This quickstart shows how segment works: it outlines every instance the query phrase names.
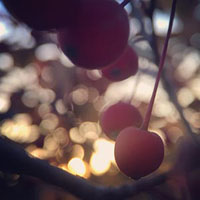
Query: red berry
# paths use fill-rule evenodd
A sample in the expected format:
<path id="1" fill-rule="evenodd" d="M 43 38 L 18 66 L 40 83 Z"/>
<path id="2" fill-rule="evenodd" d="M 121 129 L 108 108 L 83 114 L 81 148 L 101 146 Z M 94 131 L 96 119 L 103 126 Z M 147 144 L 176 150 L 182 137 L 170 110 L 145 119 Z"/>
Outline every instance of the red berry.
<path id="1" fill-rule="evenodd" d="M 8 10 L 13 16 L 14 17 L 20 21 L 27 24 L 30 27 L 37 30 L 46 30 L 58 28 L 67 26 L 73 22 L 72 20 L 75 16 L 77 14 L 76 11 L 78 7 L 79 3 L 80 0 L 3 0 L 4 4 Z"/>
<path id="2" fill-rule="evenodd" d="M 108 66 L 102 69 L 102 75 L 108 79 L 112 81 L 120 81 L 125 79 L 131 76 L 131 75 L 135 75 L 138 70 L 138 57 L 135 51 L 129 46 L 128 45 L 126 49 L 124 52 L 115 62 Z"/>
<path id="3" fill-rule="evenodd" d="M 138 109 L 129 103 L 122 102 L 118 102 L 118 103 L 112 105 L 102 112 L 100 118 L 100 124 L 104 133 L 110 138 L 113 139 L 115 139 L 119 132 L 123 129 L 129 126 L 131 126 L 140 127 L 142 123 L 142 117 Z"/>
<path id="4" fill-rule="evenodd" d="M 125 49 L 127 45 L 129 34 L 129 21 L 128 16 L 126 12 L 122 6 L 113 0 L 85 0 L 83 4 L 81 5 L 76 17 L 74 18 L 72 26 L 68 29 L 60 30 L 58 34 L 58 38 L 59 44 L 61 48 L 68 58 L 76 65 L 84 68 L 91 69 L 100 68 L 109 64 L 113 62 L 122 54 Z"/>
<path id="5" fill-rule="evenodd" d="M 115 156 L 116 162 L 120 170 L 125 174 L 130 177 L 134 179 L 138 179 L 151 173 L 159 167 L 162 162 L 164 155 L 164 146 L 162 141 L 160 137 L 155 133 L 143 130 L 137 129 L 133 127 L 128 127 L 121 131 L 116 140 L 115 149 Z"/>

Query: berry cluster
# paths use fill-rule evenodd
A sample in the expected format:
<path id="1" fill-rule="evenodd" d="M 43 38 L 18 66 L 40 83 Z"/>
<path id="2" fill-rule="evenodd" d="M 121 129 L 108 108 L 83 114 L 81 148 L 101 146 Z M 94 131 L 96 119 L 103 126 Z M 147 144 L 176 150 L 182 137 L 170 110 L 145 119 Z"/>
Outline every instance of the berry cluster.
<path id="1" fill-rule="evenodd" d="M 139 128 L 142 124 L 142 122 L 143 120 L 141 115 L 137 108 L 129 103 L 124 102 L 120 101 L 120 102 L 114 104 L 109 107 L 102 112 L 100 118 L 100 124 L 104 133 L 110 138 L 112 139 L 116 139 L 120 131 L 129 126 L 134 126 Z"/>
<path id="2" fill-rule="evenodd" d="M 48 31 L 53 30 L 57 32 L 58 38 L 58 45 L 67 57 L 77 66 L 87 69 L 102 69 L 102 75 L 112 81 L 118 81 L 123 80 L 136 73 L 138 69 L 138 57 L 134 50 L 128 45 L 129 31 L 129 19 L 123 3 L 120 4 L 114 0 L 63 0 L 51 1 L 45 0 L 41 1 L 37 0 L 3 0 L 5 6 L 16 19 L 26 24 L 33 29 L 37 30 Z"/>
<path id="3" fill-rule="evenodd" d="M 131 109 L 126 110 L 123 104 L 124 108 L 120 112 L 121 103 L 112 106 L 102 113 L 101 118 L 101 124 L 104 131 L 108 136 L 112 136 L 113 132 L 120 132 L 116 139 L 115 148 L 115 159 L 118 166 L 121 171 L 130 177 L 134 179 L 138 179 L 151 173 L 157 169 L 160 165 L 164 157 L 164 145 L 160 137 L 155 133 L 148 131 L 148 127 L 155 98 L 165 59 L 169 40 L 172 28 L 176 5 L 176 1 L 174 0 L 172 4 L 172 8 L 170 18 L 169 26 L 163 50 L 159 66 L 159 69 L 155 83 L 154 88 L 147 112 L 144 119 L 141 127 L 137 129 L 138 121 L 135 119 L 141 119 L 139 112 L 134 108 L 132 114 Z M 111 117 L 110 120 L 112 123 L 108 124 L 105 120 L 107 116 Z M 131 118 L 132 124 L 129 124 L 129 118 Z M 117 126 L 117 129 L 112 128 Z"/>
<path id="4" fill-rule="evenodd" d="M 100 122 L 103 132 L 111 139 L 116 139 L 115 148 L 115 159 L 118 166 L 121 171 L 128 176 L 134 179 L 138 179 L 151 173 L 157 169 L 160 165 L 164 157 L 164 145 L 160 137 L 156 133 L 148 131 L 145 127 L 144 122 L 142 125 L 143 119 L 138 109 L 129 103 L 121 102 L 112 105 L 106 109 L 102 112 L 100 118 Z"/>
<path id="5" fill-rule="evenodd" d="M 3 0 L 5 5 L 12 15 L 32 28 L 38 30 L 46 31 L 53 30 L 57 31 L 59 46 L 66 56 L 77 66 L 87 69 L 100 69 L 103 76 L 113 81 L 121 81 L 136 73 L 138 69 L 138 57 L 134 50 L 128 45 L 129 31 L 129 19 L 127 13 L 124 8 L 124 3 L 120 4 L 113 0 L 59 0 L 55 1 L 43 0 Z M 104 110 L 101 115 L 100 122 L 103 130 L 109 138 L 114 138 L 117 134 L 115 149 L 115 159 L 120 170 L 128 176 L 137 179 L 153 172 L 160 166 L 164 156 L 164 146 L 160 137 L 155 133 L 148 131 L 148 125 L 160 75 L 159 73 L 157 80 L 151 102 L 144 122 L 139 111 L 129 103 L 119 102 Z M 161 61 L 160 72 L 162 68 L 165 56 L 165 54 Z M 165 48 L 164 53 L 167 53 Z"/>

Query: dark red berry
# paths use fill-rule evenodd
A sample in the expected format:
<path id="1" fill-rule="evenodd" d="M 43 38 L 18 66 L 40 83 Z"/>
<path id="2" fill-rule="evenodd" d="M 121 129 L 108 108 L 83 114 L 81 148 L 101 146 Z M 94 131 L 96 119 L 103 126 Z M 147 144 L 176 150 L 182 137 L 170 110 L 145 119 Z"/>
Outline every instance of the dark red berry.
<path id="1" fill-rule="evenodd" d="M 140 113 L 137 108 L 129 103 L 121 102 L 121 101 L 117 103 L 112 105 L 106 109 L 101 113 L 100 120 L 100 124 L 104 133 L 110 138 L 115 139 L 121 130 L 129 126 L 131 126 L 140 127 L 142 123 L 142 117 Z"/>
<path id="2" fill-rule="evenodd" d="M 77 13 L 77 10 L 79 6 L 80 0 L 3 0 L 3 2 L 5 6 L 11 14 L 14 17 L 18 20 L 26 24 L 30 27 L 37 30 L 46 30 L 60 28 L 69 26 L 72 22 L 73 24 L 73 20 Z"/>
<path id="3" fill-rule="evenodd" d="M 164 155 L 164 146 L 162 141 L 160 137 L 155 133 L 139 129 L 132 127 L 127 127 L 121 131 L 116 140 L 115 147 L 115 159 L 118 166 L 121 171 L 128 176 L 134 179 L 138 179 L 151 173 L 157 169 L 163 161 Z"/>
<path id="4" fill-rule="evenodd" d="M 79 11 L 74 19 L 71 27 L 67 29 L 63 29 L 59 31 L 58 36 L 59 45 L 67 57 L 77 66 L 89 69 L 101 68 L 113 62 L 122 54 L 126 47 L 129 35 L 129 21 L 128 16 L 126 12 L 122 6 L 113 0 L 85 0 L 80 7 Z"/>
<path id="5" fill-rule="evenodd" d="M 102 69 L 102 75 L 108 79 L 112 81 L 120 81 L 125 79 L 133 75 L 135 75 L 138 70 L 138 57 L 135 51 L 129 46 L 128 45 L 124 52 L 115 62 L 108 66 Z"/>

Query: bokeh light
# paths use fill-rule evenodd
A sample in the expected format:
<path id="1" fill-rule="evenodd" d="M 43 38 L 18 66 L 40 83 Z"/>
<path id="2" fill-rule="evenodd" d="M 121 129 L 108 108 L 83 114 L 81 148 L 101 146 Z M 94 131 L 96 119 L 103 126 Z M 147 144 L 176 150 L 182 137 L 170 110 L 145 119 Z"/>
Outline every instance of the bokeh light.
<path id="1" fill-rule="evenodd" d="M 93 174 L 98 176 L 102 175 L 107 172 L 110 168 L 112 163 L 115 164 L 114 153 L 114 142 L 103 138 L 99 138 L 99 139 L 95 141 L 93 145 L 94 151 L 91 156 L 90 161 L 91 170 Z"/>
<path id="2" fill-rule="evenodd" d="M 87 178 L 89 177 L 89 173 L 87 171 L 87 166 L 84 161 L 79 158 L 72 158 L 68 163 L 67 167 L 68 167 L 69 172 L 75 175 L 77 175 L 82 177 Z"/>
<path id="3" fill-rule="evenodd" d="M 17 114 L 19 115 L 15 115 L 13 119 L 7 120 L 4 121 L 1 126 L 1 134 L 4 135 L 10 139 L 20 143 L 29 143 L 33 142 L 37 140 L 39 136 L 39 129 L 37 125 L 35 125 L 31 124 L 30 116 L 26 114 Z"/>

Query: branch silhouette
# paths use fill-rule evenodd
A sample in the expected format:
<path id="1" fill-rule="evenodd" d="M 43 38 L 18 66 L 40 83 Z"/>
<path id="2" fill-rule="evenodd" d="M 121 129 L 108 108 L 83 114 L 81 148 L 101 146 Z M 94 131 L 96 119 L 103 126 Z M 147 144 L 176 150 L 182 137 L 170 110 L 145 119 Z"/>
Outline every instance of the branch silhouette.
<path id="1" fill-rule="evenodd" d="M 102 199 L 124 199 L 132 196 L 156 186 L 166 181 L 167 174 L 163 174 L 150 177 L 144 178 L 135 182 L 133 182 L 116 187 L 108 187 L 94 184 L 78 176 L 71 175 L 71 174 L 57 167 L 50 165 L 47 161 L 36 158 L 29 156 L 21 146 L 8 139 L 4 137 L 0 137 L 0 160 L 2 161 L 0 164 L 0 170 L 4 172 L 11 173 L 15 173 L 23 175 L 26 175 L 38 178 L 48 184 L 53 184 L 51 185 L 57 186 L 74 195 L 82 199 L 91 199 L 95 200 Z"/>

